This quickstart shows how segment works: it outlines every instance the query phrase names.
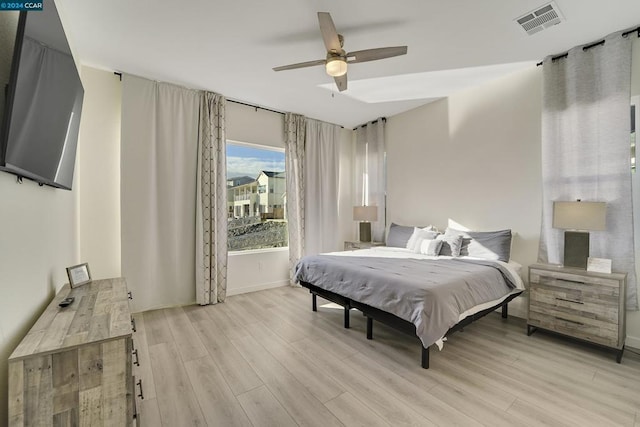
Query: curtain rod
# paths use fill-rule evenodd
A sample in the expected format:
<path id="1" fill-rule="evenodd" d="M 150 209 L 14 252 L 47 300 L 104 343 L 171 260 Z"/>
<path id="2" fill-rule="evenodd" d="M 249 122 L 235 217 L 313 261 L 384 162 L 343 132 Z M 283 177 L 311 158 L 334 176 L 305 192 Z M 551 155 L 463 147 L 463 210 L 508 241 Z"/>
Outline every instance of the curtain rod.
<path id="1" fill-rule="evenodd" d="M 284 112 L 275 110 L 260 106 L 251 104 L 236 100 L 227 98 L 227 101 L 246 106 L 256 109 L 260 109 L 271 112 L 284 115 L 286 114 Z"/>
<path id="2" fill-rule="evenodd" d="M 367 127 L 368 124 L 374 124 L 378 122 L 378 119 L 377 119 L 373 121 L 356 127 L 351 130 L 355 130 L 359 127 L 363 127 L 361 128 Z M 386 117 L 382 117 L 381 120 L 386 123 L 387 119 Z"/>
<path id="3" fill-rule="evenodd" d="M 285 115 L 286 113 L 281 111 L 275 110 L 260 106 L 240 101 L 232 99 L 227 99 L 227 101 L 246 106 L 256 109 L 261 109 L 266 111 L 273 112 L 278 114 Z M 344 128 L 344 126 L 340 125 L 336 125 L 341 127 L 339 128 Z M 315 120 L 317 119 L 314 119 L 309 117 L 310 119 Z M 332 124 L 334 123 L 329 123 Z"/>
<path id="4" fill-rule="evenodd" d="M 248 103 L 228 98 L 227 97 L 227 101 L 246 106 L 256 109 L 260 109 L 271 112 L 283 115 L 285 115 L 285 112 L 280 111 Z M 122 80 L 122 74 L 123 73 L 114 71 L 113 74 L 118 76 L 121 82 Z M 345 127 L 341 125 L 337 125 L 341 127 L 339 128 L 343 128 Z M 386 121 L 386 117 L 382 119 Z"/>
<path id="5" fill-rule="evenodd" d="M 594 47 L 606 44 L 604 39 L 597 42 L 587 45 L 582 48 L 584 52 L 585 51 Z M 620 36 L 625 37 L 632 33 L 637 32 L 637 36 L 640 37 L 640 25 L 637 28 L 623 32 Z M 552 62 L 561 59 L 568 57 L 568 52 L 551 58 Z M 535 65 L 539 66 L 543 65 L 543 61 L 540 62 Z"/>

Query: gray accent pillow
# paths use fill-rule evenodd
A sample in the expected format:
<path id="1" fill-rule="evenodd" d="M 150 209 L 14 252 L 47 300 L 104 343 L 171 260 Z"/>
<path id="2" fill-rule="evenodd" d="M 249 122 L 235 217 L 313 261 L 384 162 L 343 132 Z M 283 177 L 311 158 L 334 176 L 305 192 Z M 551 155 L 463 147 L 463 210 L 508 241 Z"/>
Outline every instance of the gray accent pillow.
<path id="1" fill-rule="evenodd" d="M 445 233 L 457 233 L 463 236 L 463 241 L 460 255 L 481 258 L 489 260 L 499 260 L 504 262 L 508 262 L 510 258 L 510 253 L 512 237 L 512 233 L 510 229 L 483 232 L 471 231 L 462 231 L 448 228 Z"/>
<path id="2" fill-rule="evenodd" d="M 412 235 L 414 231 L 415 226 L 404 226 L 393 223 L 390 226 L 387 238 L 386 245 L 390 247 L 397 247 L 406 248 L 408 242 Z"/>
<path id="3" fill-rule="evenodd" d="M 439 255 L 450 256 L 456 257 L 460 256 L 460 252 L 462 247 L 463 236 L 460 234 L 454 232 L 450 232 L 448 228 L 444 234 L 438 235 L 437 239 L 443 241 L 442 245 L 440 249 Z"/>

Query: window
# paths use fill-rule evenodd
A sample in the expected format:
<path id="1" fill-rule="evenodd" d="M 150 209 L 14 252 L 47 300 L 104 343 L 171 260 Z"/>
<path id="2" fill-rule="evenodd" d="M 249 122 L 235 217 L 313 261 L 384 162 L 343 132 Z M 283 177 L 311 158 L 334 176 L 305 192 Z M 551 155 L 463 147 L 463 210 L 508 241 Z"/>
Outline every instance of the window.
<path id="1" fill-rule="evenodd" d="M 235 214 L 228 219 L 228 251 L 241 251 L 245 250 L 284 247 L 288 246 L 288 234 L 285 213 L 286 200 L 285 175 L 285 161 L 284 150 L 267 146 L 227 141 L 227 155 L 228 209 Z"/>

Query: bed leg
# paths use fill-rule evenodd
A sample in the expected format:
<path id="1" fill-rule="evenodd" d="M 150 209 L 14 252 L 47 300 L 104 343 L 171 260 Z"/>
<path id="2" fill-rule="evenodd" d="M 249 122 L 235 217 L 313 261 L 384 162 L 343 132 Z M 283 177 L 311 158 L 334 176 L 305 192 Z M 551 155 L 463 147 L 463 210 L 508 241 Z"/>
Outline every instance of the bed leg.
<path id="1" fill-rule="evenodd" d="M 506 318 L 505 319 L 508 317 L 508 304 L 504 304 L 502 307 L 502 318 Z"/>
<path id="2" fill-rule="evenodd" d="M 373 318 L 369 317 L 367 317 L 367 339 L 372 340 L 373 338 Z"/>
<path id="3" fill-rule="evenodd" d="M 314 293 L 312 293 L 312 310 L 313 312 L 317 312 L 317 295 Z"/>
<path id="4" fill-rule="evenodd" d="M 349 316 L 350 308 L 347 304 L 347 306 L 344 306 L 344 328 L 350 328 L 350 318 Z"/>
<path id="5" fill-rule="evenodd" d="M 422 348 L 421 361 L 421 367 L 425 369 L 429 369 L 429 347 L 425 348 L 423 344 Z"/>

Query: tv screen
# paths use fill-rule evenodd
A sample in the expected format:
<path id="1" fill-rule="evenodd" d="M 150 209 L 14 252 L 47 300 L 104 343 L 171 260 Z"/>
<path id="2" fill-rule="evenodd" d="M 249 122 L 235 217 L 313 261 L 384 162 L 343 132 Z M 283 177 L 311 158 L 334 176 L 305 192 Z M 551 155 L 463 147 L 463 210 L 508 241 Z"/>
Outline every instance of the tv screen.
<path id="1" fill-rule="evenodd" d="M 72 185 L 78 135 L 84 90 L 61 23 L 54 1 L 43 1 L 43 11 L 20 12 L 10 79 L 8 85 L 2 132 L 2 145 L 0 149 L 0 169 L 43 184 L 71 190 Z"/>

